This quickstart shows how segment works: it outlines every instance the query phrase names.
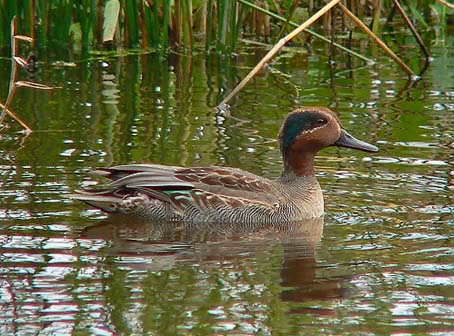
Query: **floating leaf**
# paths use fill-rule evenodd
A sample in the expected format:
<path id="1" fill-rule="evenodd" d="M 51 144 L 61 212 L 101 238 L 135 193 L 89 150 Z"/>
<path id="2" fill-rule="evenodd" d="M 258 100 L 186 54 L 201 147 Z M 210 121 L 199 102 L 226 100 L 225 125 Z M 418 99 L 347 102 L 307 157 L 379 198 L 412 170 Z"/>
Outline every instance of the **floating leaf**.
<path id="1" fill-rule="evenodd" d="M 103 34 L 103 42 L 112 41 L 114 37 L 117 27 L 120 8 L 120 4 L 119 0 L 109 0 L 105 7 L 104 15 Z"/>

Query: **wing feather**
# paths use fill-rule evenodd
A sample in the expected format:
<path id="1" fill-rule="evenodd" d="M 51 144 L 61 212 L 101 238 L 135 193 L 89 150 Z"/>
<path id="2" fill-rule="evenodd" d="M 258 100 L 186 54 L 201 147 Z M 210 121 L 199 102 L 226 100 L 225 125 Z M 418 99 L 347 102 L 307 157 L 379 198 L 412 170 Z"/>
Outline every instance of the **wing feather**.
<path id="1" fill-rule="evenodd" d="M 174 212 L 180 214 L 193 211 L 201 213 L 216 213 L 219 209 L 253 207 L 274 211 L 273 207 L 279 200 L 277 195 L 275 182 L 260 177 L 254 174 L 234 168 L 224 167 L 194 167 L 188 168 L 150 164 L 133 164 L 131 165 L 121 165 L 108 168 L 101 168 L 97 170 L 98 174 L 112 180 L 103 189 L 83 191 L 80 195 L 80 199 L 99 206 L 101 198 L 105 197 L 112 203 L 135 193 L 142 193 L 151 198 L 170 204 Z"/>

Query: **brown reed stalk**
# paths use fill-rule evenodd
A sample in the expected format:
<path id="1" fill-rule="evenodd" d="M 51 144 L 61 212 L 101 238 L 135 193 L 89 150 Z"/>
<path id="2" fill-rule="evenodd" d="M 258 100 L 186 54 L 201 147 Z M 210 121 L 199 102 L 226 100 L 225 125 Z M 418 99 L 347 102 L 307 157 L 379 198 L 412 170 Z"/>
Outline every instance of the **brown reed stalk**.
<path id="1" fill-rule="evenodd" d="M 414 36 L 421 49 L 425 55 L 426 56 L 426 60 L 427 62 L 430 58 L 430 54 L 427 48 L 416 30 L 411 21 L 406 14 L 404 10 L 400 4 L 398 0 L 393 0 L 395 7 L 400 13 L 409 28 Z"/>
<path id="2" fill-rule="evenodd" d="M 378 45 L 410 76 L 415 77 L 416 75 L 390 48 L 377 36 L 358 18 L 342 4 L 340 2 L 338 5 L 347 16 L 353 21 Z"/>
<path id="3" fill-rule="evenodd" d="M 0 126 L 3 126 L 6 116 L 9 115 L 19 123 L 25 128 L 27 132 L 31 132 L 31 128 L 11 111 L 7 108 L 11 103 L 15 93 L 16 89 L 16 84 L 17 72 L 18 68 L 17 66 L 17 62 L 26 63 L 17 55 L 18 43 L 19 40 L 26 40 L 21 36 L 16 39 L 16 26 L 17 28 L 16 20 L 16 16 L 14 16 L 11 21 L 11 71 L 9 85 L 8 94 L 6 99 L 5 104 L 0 104 L 2 111 L 0 115 Z"/>
<path id="4" fill-rule="evenodd" d="M 32 129 L 20 118 L 8 108 L 11 104 L 17 88 L 20 87 L 27 87 L 37 89 L 53 89 L 53 88 L 42 84 L 26 81 L 17 81 L 18 65 L 26 68 L 30 66 L 29 62 L 18 55 L 18 45 L 19 41 L 24 41 L 29 43 L 33 43 L 33 39 L 28 36 L 20 35 L 16 34 L 17 30 L 16 17 L 15 15 L 11 21 L 11 61 L 12 59 L 8 95 L 5 104 L 0 103 L 0 107 L 2 110 L 0 116 L 0 128 L 4 125 L 5 117 L 8 115 L 19 123 L 25 130 L 26 134 L 32 133 Z M 34 62 L 34 60 L 30 61 L 30 62 Z"/>
<path id="5" fill-rule="evenodd" d="M 369 64 L 374 64 L 375 62 L 373 60 L 366 57 L 347 48 L 335 42 L 334 42 L 327 38 L 307 28 L 305 32 L 327 43 L 329 43 L 337 48 L 342 50 L 347 53 L 357 57 Z M 252 8 L 256 10 L 261 11 L 270 16 L 280 21 L 287 22 L 287 20 L 281 16 L 278 15 L 272 12 L 268 11 L 245 0 L 238 0 L 239 2 Z M 299 25 L 291 21 L 287 23 L 294 27 L 299 27 Z"/>
<path id="6" fill-rule="evenodd" d="M 438 2 L 439 2 L 450 9 L 454 9 L 454 4 L 452 4 L 444 0 L 438 0 Z"/>
<path id="7" fill-rule="evenodd" d="M 233 96 L 234 96 L 256 75 L 272 58 L 276 53 L 284 47 L 287 42 L 291 40 L 296 36 L 303 31 L 322 16 L 326 13 L 333 7 L 337 4 L 339 4 L 341 0 L 332 0 L 302 24 L 287 35 L 279 40 L 278 42 L 247 75 L 234 89 L 228 96 L 221 101 L 221 103 L 216 107 L 221 110 L 227 110 L 228 106 L 227 104 Z"/>
<path id="8" fill-rule="evenodd" d="M 31 133 L 32 131 L 32 129 L 19 117 L 13 112 L 7 108 L 5 104 L 0 103 L 0 108 L 4 109 L 3 110 L 2 114 L 4 111 L 6 115 L 7 114 L 15 120 L 24 128 L 26 133 Z M 0 123 L 0 129 L 3 125 L 3 123 Z"/>

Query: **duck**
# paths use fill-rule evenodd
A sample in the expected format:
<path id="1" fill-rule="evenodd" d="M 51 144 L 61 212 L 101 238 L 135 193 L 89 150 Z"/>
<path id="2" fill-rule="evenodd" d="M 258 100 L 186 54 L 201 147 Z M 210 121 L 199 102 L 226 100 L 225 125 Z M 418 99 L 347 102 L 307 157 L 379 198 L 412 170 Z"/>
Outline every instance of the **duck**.
<path id="1" fill-rule="evenodd" d="M 297 107 L 286 116 L 280 129 L 278 137 L 283 166 L 280 176 L 276 179 L 269 179 L 238 168 L 218 166 L 199 166 L 189 167 L 173 166 L 150 163 L 120 165 L 104 168 L 97 168 L 94 173 L 110 180 L 104 187 L 79 190 L 71 197 L 110 214 L 118 214 L 143 218 L 148 220 L 169 222 L 240 223 L 244 225 L 262 223 L 266 224 L 322 217 L 324 213 L 324 199 L 321 187 L 316 177 L 314 165 L 316 153 L 328 146 L 337 146 L 372 153 L 379 152 L 377 147 L 354 137 L 343 128 L 341 122 L 335 113 L 326 107 L 314 106 Z"/>

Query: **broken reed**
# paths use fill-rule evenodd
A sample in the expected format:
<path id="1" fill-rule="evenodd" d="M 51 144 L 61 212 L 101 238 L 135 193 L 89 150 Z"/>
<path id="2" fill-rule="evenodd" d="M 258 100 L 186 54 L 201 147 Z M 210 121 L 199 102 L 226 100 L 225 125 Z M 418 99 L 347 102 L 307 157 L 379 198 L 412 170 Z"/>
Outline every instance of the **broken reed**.
<path id="1" fill-rule="evenodd" d="M 301 22 L 295 15 L 297 7 L 304 9 L 309 17 L 326 3 L 322 0 L 305 1 L 295 0 L 253 0 L 247 1 L 227 0 L 78 0 L 0 0 L 0 46 L 9 45 L 9 23 L 13 16 L 17 15 L 19 31 L 36 39 L 40 45 L 46 45 L 48 41 L 64 44 L 76 44 L 85 49 L 102 49 L 106 45 L 104 36 L 106 24 L 115 27 L 112 44 L 133 48 L 151 48 L 165 52 L 170 48 L 186 51 L 193 50 L 195 42 L 204 45 L 205 49 L 225 53 L 233 51 L 241 33 L 261 39 L 269 39 L 269 43 L 276 43 L 279 38 L 292 29 L 286 24 L 270 16 L 261 14 L 247 3 L 261 7 L 280 16 L 286 22 L 294 21 Z M 429 27 L 431 18 L 437 12 L 439 24 L 446 24 L 448 16 L 453 14 L 453 10 L 438 2 L 423 0 L 401 1 L 421 27 Z M 385 1 L 369 2 L 364 6 L 360 0 L 348 0 L 345 5 L 360 18 L 374 17 L 371 27 L 373 31 L 379 30 L 378 19 L 382 17 L 393 18 L 394 8 L 394 1 Z M 105 9 L 118 7 L 118 11 Z M 326 19 L 325 24 L 327 29 L 330 23 Z"/>

